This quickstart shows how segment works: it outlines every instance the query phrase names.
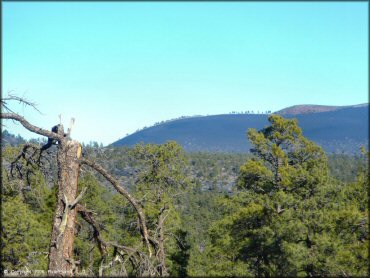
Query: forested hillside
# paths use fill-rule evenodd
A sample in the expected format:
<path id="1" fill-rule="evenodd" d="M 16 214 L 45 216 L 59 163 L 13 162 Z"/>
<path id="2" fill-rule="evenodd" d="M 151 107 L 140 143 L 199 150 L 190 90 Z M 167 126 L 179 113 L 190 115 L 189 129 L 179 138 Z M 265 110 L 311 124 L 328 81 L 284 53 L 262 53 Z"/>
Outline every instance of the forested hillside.
<path id="1" fill-rule="evenodd" d="M 295 121 L 274 115 L 269 117 L 268 126 L 261 130 L 249 129 L 248 136 L 251 147 L 251 154 L 223 153 L 187 153 L 175 142 L 167 142 L 161 145 L 141 144 L 131 147 L 100 147 L 96 144 L 84 146 L 83 156 L 105 167 L 132 195 L 143 209 L 152 255 L 148 252 L 135 209 L 103 176 L 86 168 L 82 168 L 78 184 L 79 192 L 86 190 L 79 203 L 86 210 L 77 216 L 73 254 L 74 275 L 165 276 L 331 276 L 366 276 L 368 271 L 368 153 L 356 155 L 334 154 L 327 156 L 319 146 L 305 138 Z M 56 153 L 56 146 L 47 150 L 50 161 L 41 158 L 41 165 L 18 155 L 23 152 L 25 158 L 32 158 L 22 145 L 14 146 L 9 144 L 2 149 L 2 257 L 1 268 L 8 273 L 12 271 L 41 275 L 47 272 L 53 214 L 57 198 L 57 170 L 53 163 Z"/>
<path id="2" fill-rule="evenodd" d="M 121 139 L 111 144 L 114 146 L 132 146 L 140 142 L 160 144 L 170 140 L 174 140 L 180 144 L 186 151 L 195 152 L 201 151 L 206 152 L 248 152 L 251 147 L 250 143 L 246 139 L 246 133 L 249 128 L 261 129 L 267 125 L 269 115 L 265 114 L 234 114 L 217 115 L 185 118 L 177 119 L 157 124 L 151 127 L 145 128 Z M 282 113 L 287 118 L 296 118 L 303 131 L 304 136 L 318 144 L 328 153 L 343 153 L 358 154 L 360 146 L 368 144 L 368 134 L 369 130 L 368 115 L 368 104 L 354 106 L 342 107 L 320 106 L 300 106 L 284 109 L 275 113 Z"/>

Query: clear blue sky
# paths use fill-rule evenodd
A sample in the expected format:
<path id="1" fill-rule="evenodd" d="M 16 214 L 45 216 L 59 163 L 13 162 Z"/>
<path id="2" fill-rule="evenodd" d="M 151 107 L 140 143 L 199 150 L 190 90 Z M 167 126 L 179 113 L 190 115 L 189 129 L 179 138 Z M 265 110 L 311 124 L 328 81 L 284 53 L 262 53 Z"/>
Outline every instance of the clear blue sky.
<path id="1" fill-rule="evenodd" d="M 277 110 L 296 104 L 348 105 L 368 102 L 368 2 L 264 2 L 260 3 L 246 2 L 219 3 L 215 2 L 137 2 L 82 2 L 78 3 L 34 2 L 2 2 L 3 68 L 2 92 L 4 97 L 9 90 L 36 102 L 43 115 L 14 105 L 15 110 L 24 115 L 33 123 L 48 129 L 59 122 L 58 114 L 62 114 L 62 121 L 66 126 L 72 116 L 77 120 L 71 137 L 86 143 L 92 140 L 108 144 L 138 129 L 156 122 L 185 115 L 227 113 L 231 111 L 256 111 Z M 27 137 L 35 137 L 21 127 L 7 122 L 6 127 L 12 132 Z"/>

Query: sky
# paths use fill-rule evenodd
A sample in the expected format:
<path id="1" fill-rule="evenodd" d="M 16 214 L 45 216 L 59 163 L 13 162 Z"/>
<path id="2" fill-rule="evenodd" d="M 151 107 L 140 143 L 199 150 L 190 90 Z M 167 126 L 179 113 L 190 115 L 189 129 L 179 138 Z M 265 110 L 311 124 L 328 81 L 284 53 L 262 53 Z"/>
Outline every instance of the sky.
<path id="1" fill-rule="evenodd" d="M 67 128 L 71 117 L 76 118 L 71 137 L 85 143 L 96 141 L 107 145 L 145 126 L 150 126 L 157 122 L 182 116 L 224 114 L 234 111 L 275 111 L 297 104 L 350 105 L 368 102 L 368 1 L 362 2 L 180 2 L 63 2 L 2 2 L 2 96 L 6 97 L 9 92 L 35 102 L 42 113 L 15 103 L 11 107 L 35 125 L 48 129 L 61 121 Z M 8 120 L 4 128 L 27 139 L 38 137 Z"/>

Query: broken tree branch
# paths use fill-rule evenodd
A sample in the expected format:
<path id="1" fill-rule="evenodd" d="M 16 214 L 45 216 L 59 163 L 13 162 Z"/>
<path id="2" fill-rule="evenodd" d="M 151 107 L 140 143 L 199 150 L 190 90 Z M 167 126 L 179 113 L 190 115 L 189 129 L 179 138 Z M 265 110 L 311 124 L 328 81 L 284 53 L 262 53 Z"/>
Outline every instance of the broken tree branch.
<path id="1" fill-rule="evenodd" d="M 87 189 L 87 187 L 83 188 L 83 189 L 75 200 L 69 205 L 70 209 L 73 209 L 80 200 L 81 200 Z"/>

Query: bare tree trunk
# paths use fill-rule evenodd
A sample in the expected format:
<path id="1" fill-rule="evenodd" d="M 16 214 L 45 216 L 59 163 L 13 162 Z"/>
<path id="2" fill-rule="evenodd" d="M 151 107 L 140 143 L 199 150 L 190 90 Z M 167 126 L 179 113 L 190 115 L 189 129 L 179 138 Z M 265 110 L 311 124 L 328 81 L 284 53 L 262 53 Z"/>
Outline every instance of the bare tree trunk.
<path id="1" fill-rule="evenodd" d="M 78 178 L 79 174 L 79 160 L 81 153 L 81 147 L 78 142 L 65 139 L 58 142 L 58 152 L 57 156 L 58 168 L 58 199 L 54 218 L 49 257 L 49 275 L 56 275 L 69 276 L 73 275 L 73 248 L 75 227 L 76 209 L 73 204 L 76 199 Z M 62 130 L 57 133 L 63 132 L 63 128 Z"/>

